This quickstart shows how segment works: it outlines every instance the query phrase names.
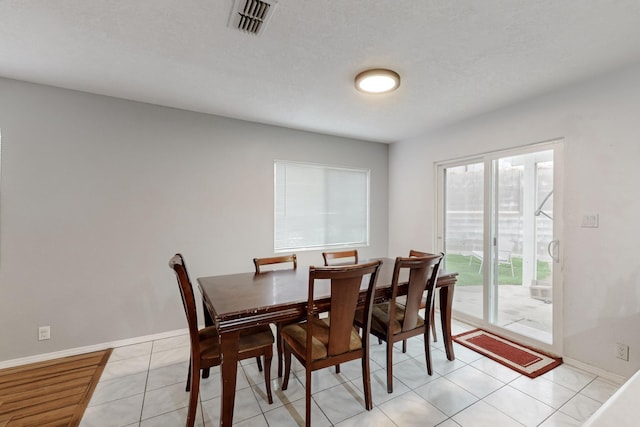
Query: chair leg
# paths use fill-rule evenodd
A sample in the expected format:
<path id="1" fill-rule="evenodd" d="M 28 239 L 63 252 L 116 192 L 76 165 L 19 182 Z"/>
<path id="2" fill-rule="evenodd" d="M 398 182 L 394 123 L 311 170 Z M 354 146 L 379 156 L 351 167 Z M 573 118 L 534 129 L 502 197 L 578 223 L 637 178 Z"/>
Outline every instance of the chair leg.
<path id="1" fill-rule="evenodd" d="M 364 390 L 365 396 L 365 408 L 369 411 L 373 408 L 372 397 L 371 385 L 370 374 L 370 366 L 369 355 L 365 354 L 362 359 L 363 381 Z"/>
<path id="2" fill-rule="evenodd" d="M 278 378 L 282 378 L 282 371 L 283 349 L 283 341 L 281 335 L 281 325 L 276 323 L 276 338 L 277 356 L 278 360 L 277 363 L 277 372 Z"/>
<path id="3" fill-rule="evenodd" d="M 290 372 L 291 364 L 291 352 L 287 350 L 285 345 L 284 358 L 284 376 L 281 388 L 283 390 L 287 390 L 288 386 Z"/>
<path id="4" fill-rule="evenodd" d="M 336 364 L 338 365 L 335 365 L 335 368 L 336 374 L 340 374 L 340 364 Z"/>
<path id="5" fill-rule="evenodd" d="M 260 356 L 258 356 L 256 357 L 257 365 L 259 372 L 262 372 L 263 370 L 263 368 Z"/>
<path id="6" fill-rule="evenodd" d="M 406 353 L 407 349 L 407 340 L 405 340 L 407 339 L 403 340 L 402 345 L 402 353 Z"/>
<path id="7" fill-rule="evenodd" d="M 392 360 L 393 344 L 390 338 L 387 342 L 387 353 L 386 357 L 387 365 L 387 389 L 388 393 L 393 393 L 393 383 L 392 364 Z"/>
<path id="8" fill-rule="evenodd" d="M 187 381 L 185 391 L 188 392 L 190 391 L 191 381 L 191 377 L 192 371 L 191 373 L 192 362 L 190 357 L 189 363 Z"/>
<path id="9" fill-rule="evenodd" d="M 268 403 L 271 404 L 273 403 L 272 393 L 271 386 L 271 382 L 270 371 L 272 359 L 272 349 L 267 349 L 264 356 L 264 374 Z"/>
<path id="10" fill-rule="evenodd" d="M 429 329 L 425 329 L 424 343 L 425 347 L 425 354 L 427 369 L 428 375 L 432 376 L 432 370 L 430 352 L 430 346 L 428 336 L 429 338 Z"/>
<path id="11" fill-rule="evenodd" d="M 433 307 L 432 307 L 430 311 L 431 332 L 432 333 L 433 341 L 436 342 L 437 342 L 437 338 L 435 320 L 435 311 Z"/>
<path id="12" fill-rule="evenodd" d="M 305 396 L 305 427 L 311 427 L 311 370 L 309 367 L 305 367 L 306 369 L 306 382 L 305 387 L 306 391 Z"/>
<path id="13" fill-rule="evenodd" d="M 199 391 L 200 379 L 200 367 L 198 363 L 194 363 L 190 368 L 190 382 L 191 388 L 190 392 L 187 418 L 186 427 L 193 427 L 195 422 L 196 412 L 197 408 Z M 189 381 L 188 384 L 189 387 Z"/>

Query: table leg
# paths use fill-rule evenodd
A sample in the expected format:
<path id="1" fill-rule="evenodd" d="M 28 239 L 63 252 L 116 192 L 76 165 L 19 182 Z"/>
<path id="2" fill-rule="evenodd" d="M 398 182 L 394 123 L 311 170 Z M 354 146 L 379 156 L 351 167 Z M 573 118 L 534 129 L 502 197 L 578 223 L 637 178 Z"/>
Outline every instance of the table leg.
<path id="1" fill-rule="evenodd" d="M 439 297 L 441 321 L 443 334 L 443 339 L 446 351 L 447 359 L 451 361 L 455 360 L 452 337 L 451 326 L 451 315 L 453 300 L 454 285 L 446 285 L 439 288 Z"/>
<path id="2" fill-rule="evenodd" d="M 220 427 L 226 427 L 232 425 L 234 407 L 236 384 L 238 360 L 239 336 L 239 331 L 222 333 L 220 337 L 222 359 L 221 370 L 222 393 L 220 419 Z"/>
<path id="3" fill-rule="evenodd" d="M 203 301 L 203 310 L 205 323 L 205 327 L 209 327 L 214 325 L 214 323 L 210 313 L 209 312 L 205 302 Z M 202 378 L 208 378 L 210 374 L 210 370 L 211 369 L 207 368 L 202 370 Z"/>

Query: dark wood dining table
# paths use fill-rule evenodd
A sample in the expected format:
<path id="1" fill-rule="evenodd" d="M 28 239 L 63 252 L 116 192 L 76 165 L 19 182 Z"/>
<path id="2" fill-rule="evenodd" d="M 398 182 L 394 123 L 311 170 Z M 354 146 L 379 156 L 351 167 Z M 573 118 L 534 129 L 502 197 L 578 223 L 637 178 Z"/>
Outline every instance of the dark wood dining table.
<path id="1" fill-rule="evenodd" d="M 205 302 L 207 323 L 211 322 L 219 329 L 222 358 L 221 370 L 222 392 L 220 420 L 220 426 L 232 426 L 237 372 L 239 333 L 243 330 L 254 326 L 286 321 L 305 320 L 308 288 L 308 267 L 299 267 L 298 269 L 279 270 L 257 274 L 251 272 L 198 278 L 197 281 Z M 448 360 L 454 360 L 454 354 L 451 333 L 451 312 L 457 273 L 441 272 L 437 282 L 444 345 Z M 375 300 L 380 302 L 389 299 L 391 295 L 391 285 L 395 260 L 387 258 L 379 258 L 384 261 L 379 272 L 375 294 Z M 329 282 L 324 283 L 316 282 L 315 295 L 316 303 L 320 306 L 329 304 Z M 406 291 L 406 287 L 399 286 L 399 294 Z M 363 280 L 363 298 L 366 284 Z M 402 275 L 399 282 L 403 282 Z"/>

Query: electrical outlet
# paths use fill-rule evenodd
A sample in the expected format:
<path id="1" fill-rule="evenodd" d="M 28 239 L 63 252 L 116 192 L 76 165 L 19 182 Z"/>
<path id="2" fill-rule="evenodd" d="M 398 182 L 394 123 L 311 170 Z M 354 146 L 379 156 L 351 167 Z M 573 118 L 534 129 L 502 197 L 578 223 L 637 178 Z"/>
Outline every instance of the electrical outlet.
<path id="1" fill-rule="evenodd" d="M 622 360 L 627 361 L 629 360 L 629 346 L 625 344 L 617 343 L 616 344 L 616 356 L 617 358 Z"/>
<path id="2" fill-rule="evenodd" d="M 38 328 L 38 340 L 40 341 L 45 340 L 49 340 L 51 336 L 50 333 L 51 333 L 50 326 L 43 326 Z"/>

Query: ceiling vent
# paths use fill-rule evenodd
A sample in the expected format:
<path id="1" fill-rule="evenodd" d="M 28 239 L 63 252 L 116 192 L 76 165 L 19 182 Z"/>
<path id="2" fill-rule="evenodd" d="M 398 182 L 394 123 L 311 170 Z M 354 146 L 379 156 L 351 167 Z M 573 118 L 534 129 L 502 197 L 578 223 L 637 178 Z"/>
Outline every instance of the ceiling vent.
<path id="1" fill-rule="evenodd" d="M 259 0 L 235 0 L 231 14 L 228 26 L 232 27 L 244 32 L 257 35 L 262 33 L 265 29 L 278 2 L 274 0 L 267 1 Z"/>

